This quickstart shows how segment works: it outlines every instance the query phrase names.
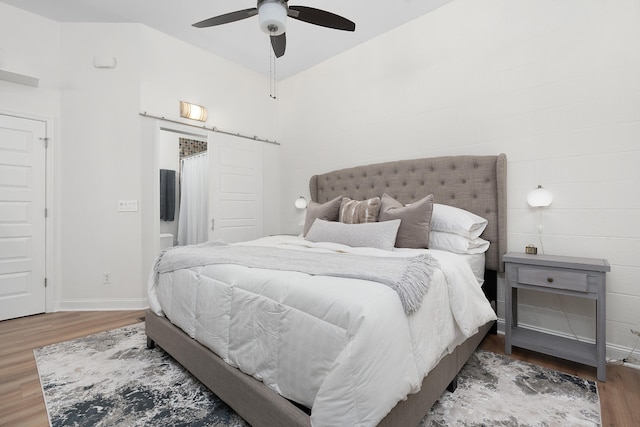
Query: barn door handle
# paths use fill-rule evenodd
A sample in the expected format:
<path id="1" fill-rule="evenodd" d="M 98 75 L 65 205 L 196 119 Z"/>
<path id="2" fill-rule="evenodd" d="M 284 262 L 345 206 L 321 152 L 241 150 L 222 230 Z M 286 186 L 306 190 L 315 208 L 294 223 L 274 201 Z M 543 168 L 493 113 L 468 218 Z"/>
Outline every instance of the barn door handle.
<path id="1" fill-rule="evenodd" d="M 213 217 L 211 220 L 211 230 L 214 231 L 215 229 L 215 220 Z"/>

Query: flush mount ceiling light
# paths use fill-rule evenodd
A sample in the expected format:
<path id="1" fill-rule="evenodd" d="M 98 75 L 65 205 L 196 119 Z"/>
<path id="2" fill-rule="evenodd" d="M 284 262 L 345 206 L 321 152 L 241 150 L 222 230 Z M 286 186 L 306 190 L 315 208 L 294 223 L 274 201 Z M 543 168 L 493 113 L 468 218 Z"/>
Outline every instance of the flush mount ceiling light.
<path id="1" fill-rule="evenodd" d="M 286 25 L 287 9 L 284 3 L 277 0 L 264 0 L 261 4 L 259 1 L 258 10 L 260 27 L 262 31 L 271 36 L 278 36 L 283 34 L 286 29 Z"/>
<path id="2" fill-rule="evenodd" d="M 203 122 L 207 120 L 208 113 L 206 108 L 202 106 L 197 105 L 182 101 L 180 101 L 180 116 L 186 118 Z"/>

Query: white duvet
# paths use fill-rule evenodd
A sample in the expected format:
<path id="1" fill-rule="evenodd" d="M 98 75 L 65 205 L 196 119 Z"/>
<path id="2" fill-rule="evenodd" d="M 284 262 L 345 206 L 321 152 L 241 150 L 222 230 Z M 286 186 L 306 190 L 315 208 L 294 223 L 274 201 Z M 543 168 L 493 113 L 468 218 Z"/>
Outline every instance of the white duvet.
<path id="1" fill-rule="evenodd" d="M 407 250 L 391 252 L 370 248 L 356 248 L 330 243 L 313 243 L 294 236 L 273 236 L 239 244 L 272 246 L 311 251 L 349 252 L 381 257 L 398 256 L 405 257 L 427 252 L 438 259 L 442 269 L 437 271 L 420 309 L 408 317 L 404 312 L 398 295 L 386 285 L 364 280 L 309 275 L 304 273 L 249 268 L 237 265 L 210 265 L 161 274 L 156 285 L 152 274 L 149 281 L 149 300 L 152 311 L 166 317 L 192 337 L 215 352 L 228 363 L 255 377 L 285 397 L 312 408 L 311 422 L 313 426 L 374 426 L 400 401 L 419 390 L 423 378 L 442 358 L 486 323 L 496 318 L 467 262 L 453 253 L 431 250 Z"/>

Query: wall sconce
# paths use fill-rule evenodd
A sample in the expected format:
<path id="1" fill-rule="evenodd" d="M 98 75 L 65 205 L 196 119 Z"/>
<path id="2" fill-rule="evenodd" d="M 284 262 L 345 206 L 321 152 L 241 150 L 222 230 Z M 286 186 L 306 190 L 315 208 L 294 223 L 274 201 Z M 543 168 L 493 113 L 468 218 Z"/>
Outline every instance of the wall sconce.
<path id="1" fill-rule="evenodd" d="M 551 192 L 545 189 L 539 184 L 538 187 L 528 193 L 527 197 L 527 201 L 530 206 L 535 207 L 545 207 L 550 205 L 553 199 Z"/>
<path id="2" fill-rule="evenodd" d="M 180 116 L 186 118 L 203 122 L 207 120 L 208 113 L 206 108 L 202 106 L 197 105 L 182 101 L 180 101 Z"/>
<path id="3" fill-rule="evenodd" d="M 308 203 L 306 198 L 302 196 L 298 197 L 295 202 L 295 207 L 298 209 L 306 209 Z"/>
<path id="4" fill-rule="evenodd" d="M 542 208 L 550 205 L 553 199 L 553 195 L 550 191 L 545 189 L 539 184 L 536 189 L 530 191 L 527 195 L 527 201 L 530 206 L 539 208 L 539 212 L 540 218 L 538 228 L 538 235 L 541 249 L 541 253 L 544 253 L 542 238 L 543 224 L 543 212 Z M 537 249 L 531 245 L 525 249 L 525 252 L 530 253 L 537 253 Z"/>

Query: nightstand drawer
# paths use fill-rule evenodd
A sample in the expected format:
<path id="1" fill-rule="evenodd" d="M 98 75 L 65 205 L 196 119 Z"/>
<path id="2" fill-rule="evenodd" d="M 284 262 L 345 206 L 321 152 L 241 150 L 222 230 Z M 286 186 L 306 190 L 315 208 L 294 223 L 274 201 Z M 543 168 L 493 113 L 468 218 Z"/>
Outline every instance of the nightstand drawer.
<path id="1" fill-rule="evenodd" d="M 520 267 L 518 270 L 518 283 L 530 285 L 569 290 L 581 292 L 588 292 L 588 275 L 585 273 L 565 271 L 561 271 L 537 268 L 530 268 Z"/>

